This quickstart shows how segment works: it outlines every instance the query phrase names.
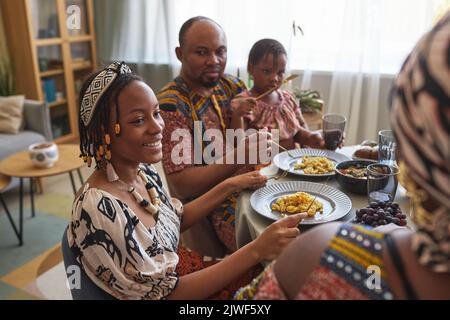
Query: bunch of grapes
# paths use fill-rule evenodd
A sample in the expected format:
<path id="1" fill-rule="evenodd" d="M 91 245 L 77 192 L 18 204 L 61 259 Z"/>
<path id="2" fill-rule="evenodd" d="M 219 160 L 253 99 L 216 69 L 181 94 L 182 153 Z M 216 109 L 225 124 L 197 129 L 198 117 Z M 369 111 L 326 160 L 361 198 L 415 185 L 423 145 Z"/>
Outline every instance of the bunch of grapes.
<path id="1" fill-rule="evenodd" d="M 392 223 L 396 224 L 400 226 L 406 226 L 407 222 L 406 219 L 406 215 L 402 213 L 398 203 L 384 202 L 371 202 L 368 207 L 356 210 L 356 218 L 353 222 L 369 225 L 374 227 L 387 224 Z"/>

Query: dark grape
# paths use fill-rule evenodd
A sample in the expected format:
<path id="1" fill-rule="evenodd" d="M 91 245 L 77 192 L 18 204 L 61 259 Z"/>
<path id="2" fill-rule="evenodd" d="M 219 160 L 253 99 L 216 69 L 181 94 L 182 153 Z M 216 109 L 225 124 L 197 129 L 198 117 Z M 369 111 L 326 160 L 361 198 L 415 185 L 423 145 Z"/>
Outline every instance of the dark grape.
<path id="1" fill-rule="evenodd" d="M 378 207 L 380 208 L 384 208 L 386 204 L 385 202 L 381 201 L 378 202 Z"/>
<path id="2" fill-rule="evenodd" d="M 402 213 L 398 203 L 384 202 L 378 201 L 380 202 L 371 202 L 367 207 L 356 210 L 356 217 L 354 221 L 357 223 L 360 223 L 375 227 L 392 223 L 396 224 L 400 226 L 404 226 L 407 224 L 406 219 L 406 215 Z"/>

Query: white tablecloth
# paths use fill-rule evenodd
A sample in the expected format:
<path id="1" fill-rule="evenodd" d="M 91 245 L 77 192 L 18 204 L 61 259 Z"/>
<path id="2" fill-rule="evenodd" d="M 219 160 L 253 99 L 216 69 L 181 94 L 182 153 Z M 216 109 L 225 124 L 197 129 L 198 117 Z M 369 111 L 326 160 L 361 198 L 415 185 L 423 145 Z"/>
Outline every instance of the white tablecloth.
<path id="1" fill-rule="evenodd" d="M 236 240 L 239 248 L 256 238 L 259 234 L 263 232 L 268 225 L 274 221 L 260 215 L 252 209 L 250 202 L 250 198 L 253 191 L 244 190 L 241 194 L 238 200 L 237 204 L 235 220 Z M 368 204 L 367 195 L 360 195 L 349 192 L 341 187 L 334 177 L 328 181 L 326 181 L 326 184 L 332 186 L 348 195 L 352 202 L 352 211 L 338 221 L 351 221 L 355 216 L 355 210 L 361 208 L 366 207 Z M 404 189 L 399 185 L 396 196 L 395 201 L 399 203 L 403 212 L 408 213 L 410 208 L 409 201 L 404 192 Z M 349 146 L 335 151 L 349 156 L 350 157 L 357 148 L 359 146 Z M 293 181 L 301 179 L 301 178 L 289 174 L 288 176 L 277 181 L 272 179 L 267 184 L 278 183 L 282 181 Z M 324 181 L 316 180 L 309 180 L 318 183 L 324 183 Z M 301 226 L 301 231 L 311 227 Z"/>

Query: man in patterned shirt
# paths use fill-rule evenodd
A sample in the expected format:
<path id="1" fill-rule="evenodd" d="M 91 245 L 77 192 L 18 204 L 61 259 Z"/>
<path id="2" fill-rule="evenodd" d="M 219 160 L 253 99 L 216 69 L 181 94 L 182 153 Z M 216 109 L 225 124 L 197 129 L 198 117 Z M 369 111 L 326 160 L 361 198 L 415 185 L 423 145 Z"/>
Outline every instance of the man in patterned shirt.
<path id="1" fill-rule="evenodd" d="M 199 196 L 217 184 L 233 175 L 246 169 L 246 165 L 238 164 L 214 164 L 204 165 L 203 159 L 197 162 L 193 150 L 203 151 L 209 142 L 198 141 L 207 130 L 214 129 L 219 130 L 224 134 L 231 122 L 231 99 L 246 89 L 245 84 L 237 78 L 224 73 L 227 57 L 226 37 L 222 28 L 214 21 L 205 17 L 194 17 L 185 22 L 179 31 L 179 42 L 180 46 L 176 48 L 176 55 L 182 64 L 180 74 L 174 81 L 162 88 L 157 95 L 165 124 L 165 129 L 163 135 L 163 165 L 172 193 L 183 200 Z M 222 243 L 227 247 L 228 251 L 236 251 L 234 228 L 234 211 L 236 203 L 236 194 L 219 207 L 210 217 L 213 226 Z M 205 139 L 221 145 L 221 138 L 226 136 L 222 135 L 209 139 Z M 174 155 L 178 156 L 180 148 L 184 150 L 181 161 L 174 161 Z M 179 129 L 184 129 L 184 135 L 178 135 L 174 142 L 172 138 Z M 194 138 L 199 142 L 194 146 Z M 219 156 L 224 156 L 225 151 L 222 147 L 223 153 Z M 247 143 L 246 152 L 250 148 Z"/>

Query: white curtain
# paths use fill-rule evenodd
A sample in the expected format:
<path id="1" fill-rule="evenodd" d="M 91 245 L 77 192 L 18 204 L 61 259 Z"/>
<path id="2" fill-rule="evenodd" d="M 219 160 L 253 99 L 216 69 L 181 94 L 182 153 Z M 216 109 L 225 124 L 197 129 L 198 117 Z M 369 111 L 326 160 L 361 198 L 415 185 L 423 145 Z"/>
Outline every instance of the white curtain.
<path id="1" fill-rule="evenodd" d="M 354 144 L 368 138 L 375 139 L 377 130 L 388 127 L 387 111 L 387 97 L 391 83 L 407 54 L 420 37 L 430 26 L 439 4 L 449 2 L 445 0 L 254 0 L 232 0 L 222 1 L 200 0 L 143 0 L 123 1 L 113 0 L 120 5 L 121 18 L 114 22 L 114 32 L 111 36 L 110 58 L 121 59 L 137 63 L 170 64 L 173 76 L 178 73 L 179 65 L 173 50 L 178 44 L 178 32 L 183 22 L 193 16 L 200 15 L 207 16 L 217 21 L 226 32 L 228 43 L 228 55 L 227 72 L 236 75 L 239 69 L 240 77 L 247 81 L 246 65 L 248 53 L 253 43 L 262 38 L 275 38 L 283 44 L 288 52 L 288 66 L 291 72 L 299 72 L 303 76 L 294 83 L 290 84 L 290 88 L 319 89 L 326 103 L 325 111 L 344 114 L 348 119 L 346 131 L 348 144 Z M 113 6 L 109 0 L 107 7 Z M 114 9 L 115 15 L 120 10 Z"/>

